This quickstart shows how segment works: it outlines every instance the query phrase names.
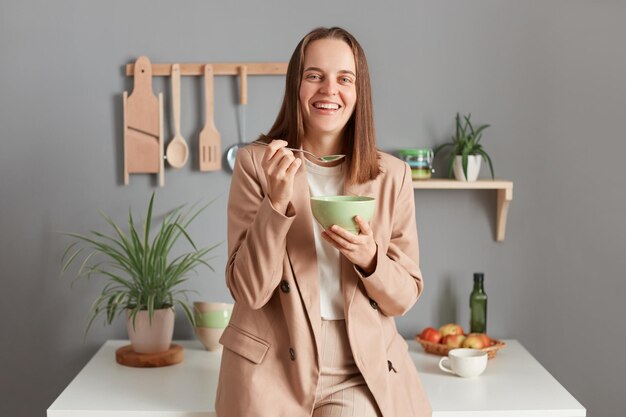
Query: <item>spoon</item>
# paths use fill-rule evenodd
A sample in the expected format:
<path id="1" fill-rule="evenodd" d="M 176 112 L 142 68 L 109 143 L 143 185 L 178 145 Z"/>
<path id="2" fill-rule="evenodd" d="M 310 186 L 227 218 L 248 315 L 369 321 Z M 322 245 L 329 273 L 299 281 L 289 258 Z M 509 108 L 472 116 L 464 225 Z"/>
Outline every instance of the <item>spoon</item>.
<path id="1" fill-rule="evenodd" d="M 298 149 L 286 147 L 284 149 L 290 150 L 294 152 L 301 152 L 309 155 L 318 161 L 325 163 L 328 163 L 336 161 L 340 159 L 345 158 L 345 155 L 341 154 L 328 155 L 324 156 L 318 156 L 308 151 L 302 149 Z M 262 145 L 265 146 L 269 146 L 269 144 L 262 142 L 257 141 L 253 141 L 252 144 Z"/>
<path id="2" fill-rule="evenodd" d="M 186 164 L 189 154 L 189 152 L 187 144 L 180 132 L 180 69 L 179 64 L 173 64 L 171 71 L 172 104 L 174 119 L 175 136 L 168 145 L 166 155 L 168 162 L 173 168 L 180 168 Z"/>

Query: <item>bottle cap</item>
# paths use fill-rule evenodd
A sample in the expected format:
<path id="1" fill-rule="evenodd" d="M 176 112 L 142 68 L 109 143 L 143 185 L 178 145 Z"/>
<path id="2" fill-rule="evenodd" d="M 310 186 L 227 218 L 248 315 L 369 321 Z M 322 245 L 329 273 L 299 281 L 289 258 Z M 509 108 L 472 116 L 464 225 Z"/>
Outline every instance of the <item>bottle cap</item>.
<path id="1" fill-rule="evenodd" d="M 474 273 L 474 282 L 483 282 L 484 278 L 484 273 Z"/>

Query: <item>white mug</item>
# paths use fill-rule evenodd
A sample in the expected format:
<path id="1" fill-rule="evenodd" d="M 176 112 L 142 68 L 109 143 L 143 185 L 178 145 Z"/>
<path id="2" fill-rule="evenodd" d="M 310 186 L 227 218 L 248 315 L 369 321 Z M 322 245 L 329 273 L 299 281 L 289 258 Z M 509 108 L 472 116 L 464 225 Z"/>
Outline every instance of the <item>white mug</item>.
<path id="1" fill-rule="evenodd" d="M 455 374 L 461 377 L 474 377 L 480 375 L 486 369 L 488 357 L 488 353 L 477 349 L 462 348 L 450 350 L 447 357 L 443 357 L 439 362 L 439 368 L 446 372 Z M 449 362 L 449 366 L 445 365 Z"/>

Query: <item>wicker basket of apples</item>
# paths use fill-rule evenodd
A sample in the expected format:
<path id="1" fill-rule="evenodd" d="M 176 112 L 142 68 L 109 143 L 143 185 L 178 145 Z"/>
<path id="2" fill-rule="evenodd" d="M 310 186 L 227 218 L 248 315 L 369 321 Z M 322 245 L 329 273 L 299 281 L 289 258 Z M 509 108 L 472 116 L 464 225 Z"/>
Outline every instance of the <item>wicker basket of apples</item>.
<path id="1" fill-rule="evenodd" d="M 474 333 L 466 334 L 461 326 L 455 323 L 449 323 L 437 329 L 430 327 L 425 328 L 420 334 L 416 335 L 416 340 L 419 342 L 426 352 L 443 356 L 447 356 L 449 351 L 456 348 L 470 348 L 479 349 L 488 353 L 488 358 L 491 359 L 495 357 L 498 350 L 506 346 L 505 342 L 491 338 L 485 333 Z"/>

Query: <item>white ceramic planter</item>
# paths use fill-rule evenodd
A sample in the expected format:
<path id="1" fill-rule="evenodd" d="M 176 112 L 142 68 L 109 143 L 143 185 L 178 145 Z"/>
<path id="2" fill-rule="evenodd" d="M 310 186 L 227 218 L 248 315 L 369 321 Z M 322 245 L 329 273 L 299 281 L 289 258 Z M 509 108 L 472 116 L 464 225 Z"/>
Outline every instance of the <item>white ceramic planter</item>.
<path id="1" fill-rule="evenodd" d="M 128 332 L 133 350 L 138 353 L 154 353 L 167 351 L 170 347 L 173 336 L 175 317 L 175 313 L 173 308 L 155 310 L 153 316 L 151 325 L 150 323 L 148 311 L 139 311 L 137 314 L 134 329 L 130 315 L 130 310 L 127 310 L 127 324 Z"/>
<path id="2" fill-rule="evenodd" d="M 463 171 L 462 162 L 462 156 L 456 156 L 453 166 L 453 171 L 456 179 L 460 181 L 475 181 L 478 177 L 480 170 L 482 158 L 480 155 L 468 155 L 467 174 L 467 179 L 465 176 Z"/>

